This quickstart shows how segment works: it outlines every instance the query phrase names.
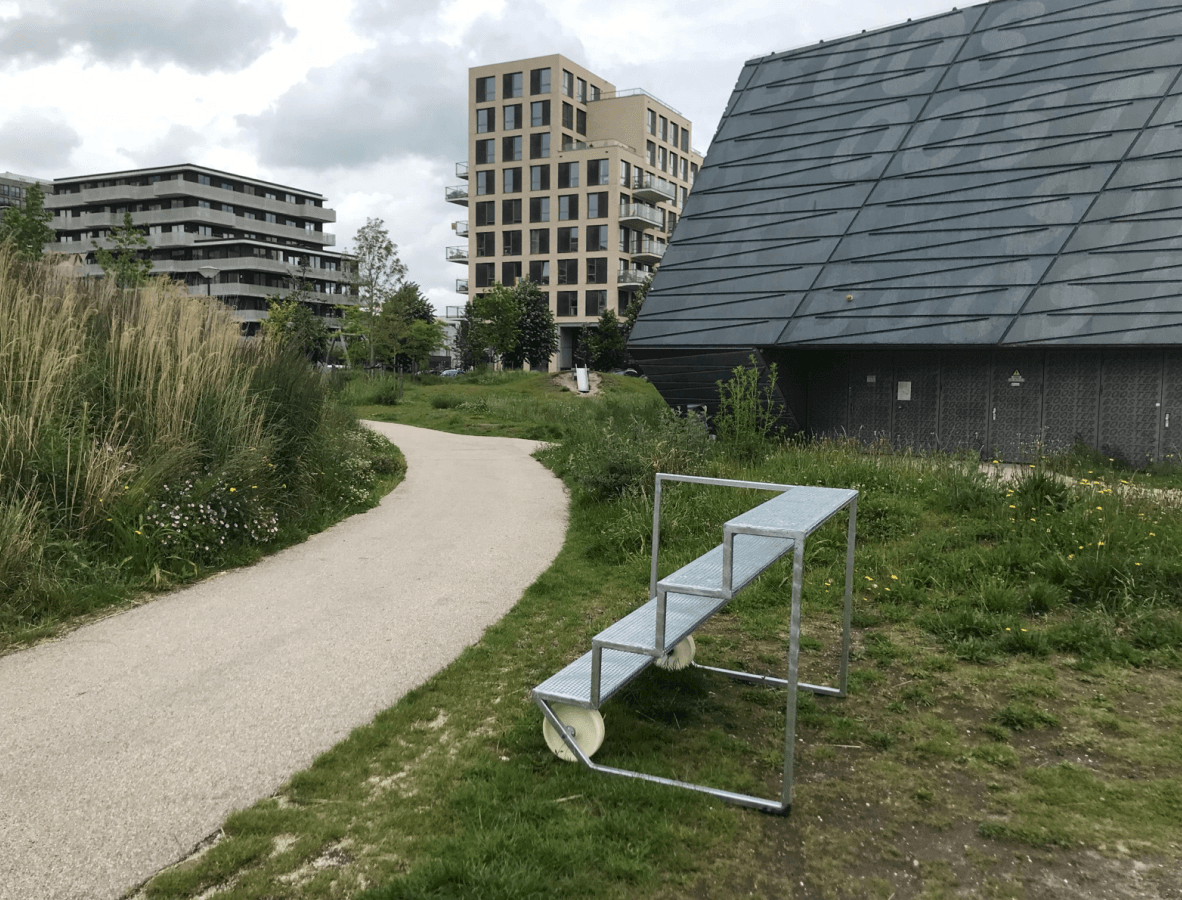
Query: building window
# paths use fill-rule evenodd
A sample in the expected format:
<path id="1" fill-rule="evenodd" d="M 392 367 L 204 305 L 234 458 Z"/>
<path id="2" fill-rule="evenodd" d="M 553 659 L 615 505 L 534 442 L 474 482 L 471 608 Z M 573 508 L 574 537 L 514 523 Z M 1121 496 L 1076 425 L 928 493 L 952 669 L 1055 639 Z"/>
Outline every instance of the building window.
<path id="1" fill-rule="evenodd" d="M 495 201 L 482 201 L 475 204 L 475 226 L 479 227 L 484 226 L 496 225 L 495 212 Z"/>
<path id="2" fill-rule="evenodd" d="M 656 149 L 656 144 L 649 140 L 646 144 L 646 158 L 649 165 L 655 167 L 657 158 Z"/>
<path id="3" fill-rule="evenodd" d="M 668 120 L 662 115 L 659 119 L 659 133 L 658 135 L 662 141 L 668 141 Z"/>
<path id="4" fill-rule="evenodd" d="M 569 72 L 563 69 L 562 74 L 562 94 L 568 97 L 574 97 L 574 76 Z"/>
<path id="5" fill-rule="evenodd" d="M 691 185 L 693 184 L 696 179 L 696 176 L 698 172 L 698 168 L 697 164 L 691 163 L 690 166 L 690 174 L 689 181 Z"/>
<path id="6" fill-rule="evenodd" d="M 578 283 L 578 259 L 561 259 L 557 261 L 557 285 L 572 285 Z"/>
<path id="7" fill-rule="evenodd" d="M 605 312 L 607 307 L 606 290 L 590 290 L 586 292 L 586 307 L 585 314 L 589 316 L 600 316 Z"/>
<path id="8" fill-rule="evenodd" d="M 590 89 L 589 100 L 593 102 L 601 100 L 601 89 L 597 86 L 591 84 Z"/>
<path id="9" fill-rule="evenodd" d="M 605 252 L 609 249 L 607 245 L 608 239 L 608 231 L 606 225 L 592 225 L 586 227 L 586 250 L 589 252 Z"/>
<path id="10" fill-rule="evenodd" d="M 607 258 L 588 258 L 586 261 L 586 283 L 593 284 L 607 283 L 608 263 Z"/>
<path id="11" fill-rule="evenodd" d="M 476 171 L 476 191 L 477 195 L 489 195 L 495 193 L 495 169 L 488 169 Z"/>
<path id="12" fill-rule="evenodd" d="M 488 257 L 495 256 L 495 232 L 477 232 L 475 235 L 475 256 L 480 257 Z"/>
<path id="13" fill-rule="evenodd" d="M 562 150 L 565 151 L 574 150 L 576 147 L 576 141 L 575 137 L 564 133 L 562 136 Z"/>
<path id="14" fill-rule="evenodd" d="M 535 284 L 540 285 L 548 285 L 550 282 L 550 265 L 549 261 L 543 260 L 538 261 L 531 261 L 529 264 L 529 280 Z"/>
<path id="15" fill-rule="evenodd" d="M 233 214 L 234 210 L 233 206 L 229 204 L 222 204 L 221 208 L 223 212 Z"/>
<path id="16" fill-rule="evenodd" d="M 535 223 L 540 222 L 546 222 L 550 221 L 550 197 L 530 197 L 530 221 Z"/>
<path id="17" fill-rule="evenodd" d="M 620 161 L 620 185 L 626 188 L 630 188 L 630 184 L 629 182 L 631 170 L 631 165 L 626 161 Z"/>
<path id="18" fill-rule="evenodd" d="M 667 149 L 663 146 L 658 147 L 659 167 L 662 171 L 667 171 L 668 162 Z"/>
<path id="19" fill-rule="evenodd" d="M 680 176 L 683 181 L 688 181 L 688 161 L 686 157 L 682 156 L 680 160 Z"/>
<path id="20" fill-rule="evenodd" d="M 688 190 L 684 186 L 680 188 L 680 206 L 684 208 L 687 198 L 688 194 Z"/>
<path id="21" fill-rule="evenodd" d="M 675 122 L 671 122 L 670 125 L 671 134 L 670 135 L 673 146 L 678 146 L 679 142 L 679 125 Z"/>
<path id="22" fill-rule="evenodd" d="M 520 161 L 522 157 L 522 140 L 521 136 L 507 136 L 502 139 L 502 149 L 503 161 Z"/>
<path id="23" fill-rule="evenodd" d="M 670 174 L 675 177 L 678 175 L 679 165 L 677 153 L 670 152 L 669 156 L 670 162 Z"/>
<path id="24" fill-rule="evenodd" d="M 534 165 L 530 167 L 530 191 L 548 190 L 550 187 L 550 166 L 547 164 L 543 165 Z"/>
<path id="25" fill-rule="evenodd" d="M 490 107 L 476 110 L 476 126 L 477 133 L 487 133 L 495 130 L 495 108 Z"/>
<path id="26" fill-rule="evenodd" d="M 198 200 L 198 207 L 207 209 L 211 208 L 210 202 L 206 200 Z M 273 213 L 268 221 L 274 221 Z"/>
<path id="27" fill-rule="evenodd" d="M 556 294 L 556 315 L 560 317 L 572 317 L 578 315 L 577 291 L 558 291 Z"/>
<path id="28" fill-rule="evenodd" d="M 551 89 L 551 70 L 548 68 L 532 69 L 530 75 L 530 89 L 531 95 L 546 94 L 550 93 Z"/>
<path id="29" fill-rule="evenodd" d="M 522 104 L 512 104 L 503 107 L 503 126 L 504 130 L 516 130 L 522 127 Z"/>
<path id="30" fill-rule="evenodd" d="M 522 96 L 523 82 L 523 76 L 521 72 L 515 73 L 505 73 L 503 76 L 503 95 L 504 99 L 518 98 Z"/>
<path id="31" fill-rule="evenodd" d="M 518 193 L 522 191 L 522 171 L 521 167 L 503 168 L 503 193 Z"/>
<path id="32" fill-rule="evenodd" d="M 564 102 L 562 105 L 562 127 L 569 129 L 573 129 L 574 125 L 574 107 L 570 104 Z"/>
<path id="33" fill-rule="evenodd" d="M 576 81 L 576 92 L 575 99 L 581 103 L 585 103 L 587 94 L 587 82 L 579 77 Z"/>
<path id="34" fill-rule="evenodd" d="M 530 106 L 531 116 L 531 127 L 546 127 L 550 125 L 550 100 L 531 102 Z"/>
<path id="35" fill-rule="evenodd" d="M 578 252 L 579 246 L 578 227 L 563 227 L 557 229 L 557 253 L 574 253 Z"/>
<path id="36" fill-rule="evenodd" d="M 648 124 L 648 132 L 655 136 L 657 133 L 657 113 L 653 110 L 647 110 Z"/>
<path id="37" fill-rule="evenodd" d="M 475 287 L 489 287 L 495 280 L 495 263 L 478 263 L 474 265 Z"/>
<path id="38" fill-rule="evenodd" d="M 587 195 L 587 218 L 606 218 L 608 215 L 608 192 L 592 192 Z"/>
<path id="39" fill-rule="evenodd" d="M 682 151 L 686 153 L 690 152 L 689 132 L 688 127 L 682 127 L 680 146 Z"/>
<path id="40" fill-rule="evenodd" d="M 520 224 L 522 220 L 522 201 L 519 199 L 502 200 L 502 224 L 509 225 L 516 224 Z"/>
<path id="41" fill-rule="evenodd" d="M 609 174 L 610 164 L 608 159 L 597 159 L 595 160 L 588 160 L 587 165 L 588 176 L 587 181 L 587 186 L 606 185 L 609 183 Z"/>
<path id="42" fill-rule="evenodd" d="M 549 158 L 550 154 L 550 140 L 551 136 L 549 132 L 530 134 L 530 159 Z"/>
<path id="43" fill-rule="evenodd" d="M 502 231 L 502 255 L 509 256 L 519 256 L 522 252 L 522 233 L 520 230 Z"/>
<path id="44" fill-rule="evenodd" d="M 502 262 L 502 276 L 501 283 L 508 286 L 516 285 L 521 279 L 522 275 L 522 263 L 519 261 Z"/>
<path id="45" fill-rule="evenodd" d="M 265 213 L 267 223 L 276 224 L 276 215 L 272 213 Z"/>
<path id="46" fill-rule="evenodd" d="M 207 186 L 211 184 L 210 178 L 208 175 L 198 174 L 197 179 L 198 184 Z"/>
<path id="47" fill-rule="evenodd" d="M 480 77 L 476 79 L 475 88 L 475 97 L 477 103 L 495 102 L 496 98 L 496 86 L 495 76 Z"/>
<path id="48" fill-rule="evenodd" d="M 558 163 L 558 185 L 559 189 L 575 188 L 579 186 L 579 162 Z"/>
<path id="49" fill-rule="evenodd" d="M 576 122 L 575 131 L 581 135 L 586 136 L 587 132 L 587 124 L 586 111 L 581 109 L 576 111 Z"/>
<path id="50" fill-rule="evenodd" d="M 480 139 L 475 142 L 475 163 L 478 165 L 495 163 L 495 139 Z"/>
<path id="51" fill-rule="evenodd" d="M 559 220 L 574 220 L 579 218 L 578 211 L 579 207 L 577 194 L 559 196 L 558 201 Z"/>
<path id="52" fill-rule="evenodd" d="M 530 229 L 530 254 L 535 255 L 544 254 L 548 254 L 550 250 L 550 230 L 547 228 L 543 229 Z"/>

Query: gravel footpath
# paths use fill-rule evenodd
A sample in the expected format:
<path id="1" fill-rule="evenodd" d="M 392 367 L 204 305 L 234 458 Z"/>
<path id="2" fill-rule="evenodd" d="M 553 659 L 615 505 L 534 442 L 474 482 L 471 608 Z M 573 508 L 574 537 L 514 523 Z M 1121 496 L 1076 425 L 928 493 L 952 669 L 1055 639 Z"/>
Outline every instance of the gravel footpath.
<path id="1" fill-rule="evenodd" d="M 408 478 L 376 508 L 250 567 L 223 574 L 72 632 L 62 639 L 0 658 L 0 899 L 5 900 L 99 900 L 119 897 L 159 870 L 183 857 L 230 813 L 272 793 L 317 756 L 445 666 L 511 608 L 527 586 L 552 563 L 564 540 L 568 503 L 562 483 L 530 457 L 534 441 L 454 435 L 392 424 L 370 423 L 404 451 Z"/>

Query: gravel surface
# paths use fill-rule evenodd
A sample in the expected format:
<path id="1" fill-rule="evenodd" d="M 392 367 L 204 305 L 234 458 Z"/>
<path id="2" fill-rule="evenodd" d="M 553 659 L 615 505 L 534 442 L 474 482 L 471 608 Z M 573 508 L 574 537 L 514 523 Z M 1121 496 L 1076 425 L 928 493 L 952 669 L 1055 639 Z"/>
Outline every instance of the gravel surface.
<path id="1" fill-rule="evenodd" d="M 28 650 L 0 658 L 0 900 L 99 900 L 119 897 L 159 870 L 183 857 L 231 812 L 270 794 L 322 753 L 446 665 L 505 613 L 559 552 L 566 530 L 567 498 L 561 482 L 529 456 L 537 445 L 524 440 L 454 435 L 392 424 L 370 423 L 402 449 L 408 463 L 407 479 L 378 506 L 253 566 L 218 576 Z"/>

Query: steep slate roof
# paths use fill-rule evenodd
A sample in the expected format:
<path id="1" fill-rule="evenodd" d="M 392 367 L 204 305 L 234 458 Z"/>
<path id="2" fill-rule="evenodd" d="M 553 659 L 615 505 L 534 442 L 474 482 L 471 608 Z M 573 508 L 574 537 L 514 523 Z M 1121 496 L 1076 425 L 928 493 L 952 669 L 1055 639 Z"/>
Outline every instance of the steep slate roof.
<path id="1" fill-rule="evenodd" d="M 750 61 L 745 65 L 630 341 L 634 348 L 835 345 L 1179 345 L 1182 337 L 1182 10 L 1176 0 L 998 0 L 992 3 Z"/>

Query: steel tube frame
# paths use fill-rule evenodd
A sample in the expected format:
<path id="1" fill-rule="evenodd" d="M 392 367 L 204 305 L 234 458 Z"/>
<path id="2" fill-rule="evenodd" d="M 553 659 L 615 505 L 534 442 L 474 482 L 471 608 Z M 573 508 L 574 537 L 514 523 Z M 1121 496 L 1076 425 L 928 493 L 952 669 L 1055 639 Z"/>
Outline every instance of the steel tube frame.
<path id="1" fill-rule="evenodd" d="M 787 688 L 783 775 L 781 798 L 777 801 L 594 763 L 580 748 L 546 700 L 535 696 L 534 701 L 579 762 L 594 772 L 633 778 L 652 783 L 700 792 L 737 805 L 782 815 L 790 811 L 793 799 L 795 735 L 797 692 L 800 688 L 822 696 L 845 697 L 847 690 L 849 653 L 851 641 L 853 579 L 857 499 L 856 493 L 844 506 L 848 509 L 847 547 L 843 610 L 842 646 L 837 687 L 798 682 L 798 674 L 805 533 L 794 534 L 791 612 L 786 679 L 701 665 L 693 662 L 694 667 L 749 683 Z M 663 600 L 665 592 L 657 590 L 660 516 L 663 480 L 784 492 L 797 486 L 658 473 L 655 481 L 650 596 Z M 724 535 L 723 552 L 723 590 L 730 598 L 730 572 L 734 532 Z M 600 651 L 593 650 L 591 699 L 593 710 L 599 707 Z M 663 649 L 664 623 L 664 603 L 657 602 L 657 649 Z"/>

